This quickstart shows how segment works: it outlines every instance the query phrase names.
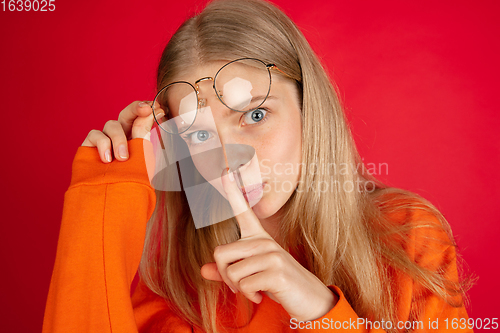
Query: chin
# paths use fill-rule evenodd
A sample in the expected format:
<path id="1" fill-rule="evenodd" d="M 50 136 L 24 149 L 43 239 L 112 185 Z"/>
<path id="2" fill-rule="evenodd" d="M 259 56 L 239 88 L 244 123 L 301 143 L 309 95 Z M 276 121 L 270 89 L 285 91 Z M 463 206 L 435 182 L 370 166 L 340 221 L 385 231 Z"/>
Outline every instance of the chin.
<path id="1" fill-rule="evenodd" d="M 259 220 L 264 219 L 265 219 L 274 215 L 281 207 L 267 197 L 263 197 L 259 202 L 252 207 L 252 209 Z"/>
<path id="2" fill-rule="evenodd" d="M 267 207 L 261 202 L 264 200 L 262 200 L 251 208 L 259 220 L 264 219 L 270 216 Z"/>

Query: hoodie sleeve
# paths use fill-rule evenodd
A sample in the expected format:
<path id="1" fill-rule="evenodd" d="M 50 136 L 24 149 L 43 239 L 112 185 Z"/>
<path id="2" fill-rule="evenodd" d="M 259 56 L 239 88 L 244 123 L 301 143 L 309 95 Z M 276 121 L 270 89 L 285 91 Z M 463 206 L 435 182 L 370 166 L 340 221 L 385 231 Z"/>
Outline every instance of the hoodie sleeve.
<path id="1" fill-rule="evenodd" d="M 97 148 L 79 147 L 73 162 L 71 183 L 64 197 L 64 205 L 56 256 L 46 305 L 42 332 L 137 332 L 130 295 L 130 287 L 137 270 L 143 249 L 146 225 L 154 210 L 156 201 L 155 192 L 149 183 L 144 154 L 144 139 L 134 139 L 129 141 L 129 159 L 125 162 L 114 160 L 110 163 L 103 163 L 99 157 Z"/>

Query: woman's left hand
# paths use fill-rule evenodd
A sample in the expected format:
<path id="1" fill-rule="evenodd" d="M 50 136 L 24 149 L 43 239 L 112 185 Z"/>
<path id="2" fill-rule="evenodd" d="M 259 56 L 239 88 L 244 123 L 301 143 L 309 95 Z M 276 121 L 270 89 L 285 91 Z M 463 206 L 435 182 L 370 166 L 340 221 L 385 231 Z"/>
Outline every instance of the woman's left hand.
<path id="1" fill-rule="evenodd" d="M 238 241 L 216 247 L 214 253 L 215 263 L 205 264 L 201 270 L 202 276 L 207 279 L 217 281 L 223 281 L 235 292 L 240 291 L 250 300 L 256 303 L 261 303 L 263 295 L 258 291 L 264 292 L 272 299 L 281 304 L 291 317 L 300 321 L 313 320 L 320 318 L 332 309 L 339 298 L 313 274 L 302 266 L 265 231 L 260 222 L 244 198 L 235 181 L 226 174 L 222 178 L 222 183 L 228 199 L 234 211 L 245 211 L 236 217 L 241 231 L 241 237 Z"/>

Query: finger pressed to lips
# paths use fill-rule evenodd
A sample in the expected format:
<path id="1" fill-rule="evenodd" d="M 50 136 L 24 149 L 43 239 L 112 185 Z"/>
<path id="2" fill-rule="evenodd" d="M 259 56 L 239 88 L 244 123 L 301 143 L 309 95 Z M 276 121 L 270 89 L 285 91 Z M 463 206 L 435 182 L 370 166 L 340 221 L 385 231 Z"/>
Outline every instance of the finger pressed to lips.
<path id="1" fill-rule="evenodd" d="M 276 243 L 269 234 L 265 231 L 257 217 L 249 206 L 237 184 L 234 175 L 228 174 L 227 168 L 222 175 L 221 180 L 229 202 L 232 208 L 239 226 L 241 234 L 241 239 L 236 242 L 216 247 L 214 252 L 214 256 L 219 272 L 223 279 L 233 291 L 238 289 L 227 275 L 227 270 L 229 265 L 234 265 L 239 260 L 253 256 L 276 250 Z M 259 293 L 247 296 L 252 300 L 259 301 Z"/>
<path id="2" fill-rule="evenodd" d="M 235 215 L 238 216 L 240 215 L 249 209 L 248 205 L 241 192 L 237 184 L 236 184 L 234 172 L 227 173 L 227 168 L 223 173 L 221 179 L 224 190 L 226 193 L 227 200 L 228 200 Z"/>

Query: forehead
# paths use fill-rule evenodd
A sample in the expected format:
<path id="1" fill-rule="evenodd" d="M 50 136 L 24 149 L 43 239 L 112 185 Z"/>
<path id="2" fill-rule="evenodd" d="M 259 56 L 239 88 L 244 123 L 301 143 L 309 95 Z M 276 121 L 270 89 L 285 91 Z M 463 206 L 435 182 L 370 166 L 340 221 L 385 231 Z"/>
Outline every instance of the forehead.
<path id="1" fill-rule="evenodd" d="M 242 59 L 237 61 L 231 61 L 223 60 L 200 64 L 193 65 L 185 67 L 182 74 L 175 76 L 172 82 L 183 81 L 189 82 L 193 87 L 182 92 L 175 90 L 176 93 L 169 94 L 168 101 L 168 108 L 175 117 L 183 112 L 179 108 L 184 100 L 188 100 L 192 102 L 191 109 L 194 109 L 196 104 L 196 95 L 200 98 L 204 99 L 208 98 L 208 103 L 212 106 L 219 104 L 215 101 L 217 93 L 222 101 L 227 107 L 233 110 L 243 111 L 250 108 L 251 106 L 258 107 L 258 100 L 261 104 L 268 94 L 273 95 L 272 99 L 278 100 L 290 97 L 290 88 L 286 79 L 268 70 L 263 62 L 253 59 Z M 205 82 L 201 81 L 204 78 L 211 78 Z M 198 90 L 199 94 L 194 94 L 194 89 Z M 212 84 L 215 84 L 216 91 L 212 88 Z M 187 88 L 190 85 L 184 84 Z M 215 78 L 215 82 L 211 80 Z"/>
<path id="2" fill-rule="evenodd" d="M 255 71 L 255 69 L 265 70 L 265 64 L 257 61 L 247 60 L 241 60 L 234 62 L 231 60 L 217 60 L 204 63 L 193 64 L 186 66 L 180 75 L 177 75 L 173 81 L 187 81 L 193 84 L 199 79 L 208 77 L 215 78 L 216 74 L 221 70 L 226 74 L 230 72 L 235 73 L 244 73 L 249 74 Z"/>
<path id="3" fill-rule="evenodd" d="M 182 73 L 175 77 L 175 81 L 180 80 L 187 81 L 193 84 L 195 83 L 195 81 L 203 77 L 213 77 L 219 68 L 225 64 L 225 62 L 217 61 L 219 62 L 215 62 L 203 64 L 192 64 L 185 67 Z"/>

